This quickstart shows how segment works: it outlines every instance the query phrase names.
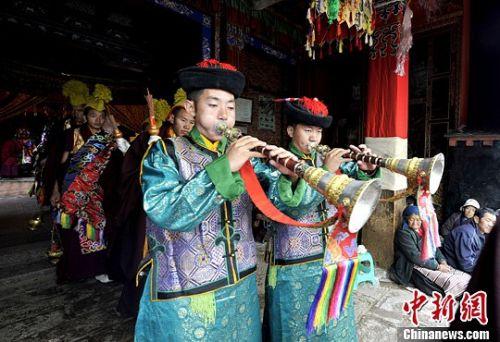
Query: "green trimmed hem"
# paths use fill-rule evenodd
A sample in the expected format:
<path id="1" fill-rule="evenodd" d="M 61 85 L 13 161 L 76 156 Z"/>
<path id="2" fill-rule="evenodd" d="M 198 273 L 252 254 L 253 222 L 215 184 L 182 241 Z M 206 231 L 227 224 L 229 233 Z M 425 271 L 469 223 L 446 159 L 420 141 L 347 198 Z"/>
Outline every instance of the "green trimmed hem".
<path id="1" fill-rule="evenodd" d="M 294 192 L 293 187 L 292 181 L 288 177 L 281 175 L 278 180 L 278 186 L 277 184 L 279 196 L 282 202 L 287 206 L 292 208 L 297 207 L 301 204 L 303 197 L 307 188 L 307 183 L 303 179 L 299 179 L 296 187 Z"/>
<path id="2" fill-rule="evenodd" d="M 224 155 L 205 166 L 205 168 L 209 177 L 214 184 L 217 191 L 225 200 L 231 201 L 239 197 L 244 191 L 244 186 L 243 181 L 238 173 L 232 173 L 230 169 L 229 162 L 226 155 Z"/>

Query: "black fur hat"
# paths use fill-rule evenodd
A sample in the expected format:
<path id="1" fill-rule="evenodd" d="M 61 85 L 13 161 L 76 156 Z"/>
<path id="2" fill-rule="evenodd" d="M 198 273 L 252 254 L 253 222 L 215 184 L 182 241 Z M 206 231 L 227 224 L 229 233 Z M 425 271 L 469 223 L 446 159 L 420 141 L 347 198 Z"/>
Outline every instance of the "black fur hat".
<path id="1" fill-rule="evenodd" d="M 233 94 L 236 98 L 240 96 L 245 86 L 245 76 L 229 63 L 222 63 L 213 59 L 203 61 L 194 66 L 188 67 L 178 70 L 178 78 L 182 87 L 188 94 L 193 91 L 203 89 L 221 89 Z"/>

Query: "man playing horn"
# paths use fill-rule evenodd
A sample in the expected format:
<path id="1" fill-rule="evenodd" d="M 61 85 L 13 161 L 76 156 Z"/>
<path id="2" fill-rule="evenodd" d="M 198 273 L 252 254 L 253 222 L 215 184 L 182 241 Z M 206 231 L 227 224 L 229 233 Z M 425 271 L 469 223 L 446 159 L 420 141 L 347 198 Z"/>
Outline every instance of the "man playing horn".
<path id="1" fill-rule="evenodd" d="M 325 329 L 318 330 L 311 336 L 307 336 L 306 324 L 312 301 L 319 286 L 328 232 L 328 227 L 317 229 L 298 227 L 274 222 L 268 251 L 269 261 L 268 277 L 266 283 L 266 304 L 263 333 L 265 340 L 276 341 L 297 341 L 309 339 L 327 341 L 357 341 L 357 335 L 355 326 L 354 311 L 352 304 L 347 307 L 336 323 L 332 320 Z M 302 97 L 297 99 L 284 99 L 283 110 L 288 123 L 286 132 L 291 139 L 289 148 L 297 157 L 312 166 L 324 168 L 332 173 L 342 173 L 359 180 L 368 180 L 378 175 L 376 166 L 360 162 L 357 163 L 343 157 L 349 150 L 334 148 L 323 158 L 310 147 L 321 143 L 323 130 L 331 125 L 332 117 L 328 115 L 328 109 L 322 102 L 315 98 Z M 275 188 L 268 188 L 269 196 L 276 199 L 278 208 L 300 222 L 310 223 L 322 221 L 334 215 L 337 209 L 325 201 L 324 197 L 312 188 L 302 179 L 281 175 Z M 364 145 L 349 147 L 354 151 L 369 154 L 372 152 Z M 315 202 L 314 210 L 305 210 L 299 206 L 303 202 Z M 353 245 L 344 248 L 356 248 L 356 234 L 344 233 L 351 236 Z M 336 252 L 340 255 L 344 246 Z"/>
<path id="2" fill-rule="evenodd" d="M 145 156 L 142 166 L 142 187 L 144 195 L 144 208 L 148 217 L 146 230 L 150 254 L 148 263 L 151 267 L 140 304 L 135 333 L 136 341 L 188 341 L 198 339 L 209 341 L 261 341 L 261 328 L 256 278 L 256 251 L 251 228 L 251 204 L 238 171 L 249 159 L 259 178 L 270 183 L 276 182 L 280 172 L 258 160 L 265 155 L 251 150 L 266 143 L 249 136 L 242 137 L 229 146 L 225 137 L 221 136 L 217 128 L 219 123 L 225 123 L 230 129 L 235 124 L 235 99 L 243 92 L 245 77 L 234 66 L 214 60 L 205 60 L 195 66 L 181 69 L 178 74 L 181 85 L 189 95 L 185 105 L 187 111 L 195 114 L 195 126 L 187 136 L 155 141 Z M 267 146 L 271 156 L 296 159 L 289 151 L 273 146 Z M 291 172 L 271 161 L 271 165 L 291 176 Z"/>

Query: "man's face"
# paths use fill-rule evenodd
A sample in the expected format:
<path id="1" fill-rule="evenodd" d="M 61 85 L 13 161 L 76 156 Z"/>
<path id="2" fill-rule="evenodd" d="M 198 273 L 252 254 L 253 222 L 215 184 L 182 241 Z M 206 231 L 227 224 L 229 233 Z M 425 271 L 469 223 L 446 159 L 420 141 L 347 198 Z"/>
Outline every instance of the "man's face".
<path id="1" fill-rule="evenodd" d="M 93 109 L 88 112 L 88 113 L 86 117 L 88 126 L 93 130 L 94 130 L 98 131 L 102 129 L 105 119 L 105 116 L 103 112 L 98 111 L 94 109 Z"/>
<path id="2" fill-rule="evenodd" d="M 322 129 L 321 127 L 305 125 L 301 124 L 297 124 L 294 126 L 288 126 L 287 131 L 288 134 L 295 146 L 302 152 L 308 154 L 310 153 L 310 146 L 320 144 L 322 137 Z"/>
<path id="3" fill-rule="evenodd" d="M 191 101 L 187 101 L 186 108 L 189 113 L 195 113 L 195 118 L 196 126 L 202 135 L 203 135 L 211 141 L 218 141 L 222 139 L 222 136 L 217 133 L 216 128 L 217 124 L 223 122 L 227 124 L 228 128 L 232 128 L 235 123 L 235 102 L 234 95 L 226 91 L 218 89 L 204 89 L 196 102 Z"/>
<path id="4" fill-rule="evenodd" d="M 473 217 L 476 211 L 476 208 L 472 206 L 467 206 L 463 209 L 464 215 L 465 217 L 470 219 L 471 218 Z"/>
<path id="5" fill-rule="evenodd" d="M 194 126 L 195 122 L 195 118 L 194 114 L 189 113 L 183 108 L 179 108 L 174 116 L 173 125 L 174 132 L 178 136 L 184 136 L 188 134 Z"/>
<path id="6" fill-rule="evenodd" d="M 483 217 L 479 219 L 479 221 L 478 226 L 480 231 L 485 234 L 489 234 L 492 230 L 496 222 L 496 216 L 492 214 L 488 213 L 486 213 Z"/>

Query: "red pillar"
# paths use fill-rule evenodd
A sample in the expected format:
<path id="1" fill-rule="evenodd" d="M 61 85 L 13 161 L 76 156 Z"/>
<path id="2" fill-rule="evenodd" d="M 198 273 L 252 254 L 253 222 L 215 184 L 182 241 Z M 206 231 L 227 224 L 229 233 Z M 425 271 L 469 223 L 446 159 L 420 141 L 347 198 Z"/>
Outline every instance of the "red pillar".
<path id="1" fill-rule="evenodd" d="M 368 75 L 367 113 L 365 125 L 366 144 L 377 154 L 384 157 L 407 158 L 408 113 L 408 58 L 405 65 L 405 76 L 399 76 L 394 72 L 396 68 L 396 52 L 399 41 L 399 32 L 404 10 L 404 5 L 400 3 L 394 3 L 385 8 L 377 9 L 377 23 L 374 35 L 374 43 L 370 55 Z M 362 232 L 362 241 L 380 267 L 389 268 L 393 261 L 393 248 L 395 231 L 401 225 L 401 214 L 405 204 L 404 200 L 393 202 L 380 203 Z M 389 197 L 406 187 L 406 178 L 382 169 L 382 177 L 383 197 Z M 396 16 L 393 12 L 396 5 L 398 10 Z"/>

